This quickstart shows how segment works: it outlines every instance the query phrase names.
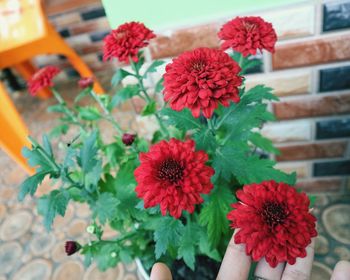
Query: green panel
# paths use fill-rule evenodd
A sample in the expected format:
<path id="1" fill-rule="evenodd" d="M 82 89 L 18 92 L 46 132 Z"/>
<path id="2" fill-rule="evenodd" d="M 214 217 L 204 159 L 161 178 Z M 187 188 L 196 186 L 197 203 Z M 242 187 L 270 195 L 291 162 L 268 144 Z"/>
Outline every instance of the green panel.
<path id="1" fill-rule="evenodd" d="M 300 0 L 214 0 L 164 0 L 102 0 L 104 6 L 112 29 L 125 22 L 132 21 L 139 21 L 145 23 L 146 26 L 154 30 L 159 30 L 174 27 L 179 27 L 183 25 L 194 24 L 202 22 L 209 22 L 221 18 L 225 18 L 251 11 L 253 15 L 260 9 L 266 9 L 291 3 L 300 2 Z"/>

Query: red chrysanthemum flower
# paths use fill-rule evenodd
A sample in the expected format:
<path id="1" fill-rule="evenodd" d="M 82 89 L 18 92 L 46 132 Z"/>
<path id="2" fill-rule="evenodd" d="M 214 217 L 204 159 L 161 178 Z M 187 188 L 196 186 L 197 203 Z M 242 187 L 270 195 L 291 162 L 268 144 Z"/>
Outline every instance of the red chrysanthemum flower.
<path id="1" fill-rule="evenodd" d="M 290 264 L 294 264 L 297 257 L 306 257 L 306 248 L 311 242 L 311 238 L 317 236 L 316 225 L 316 219 L 309 211 L 309 207 L 310 201 L 305 193 L 299 193 L 292 187 L 284 183 L 278 183 L 274 181 L 266 181 L 259 184 L 253 184 L 244 186 L 243 190 L 237 191 L 237 196 L 241 201 L 232 205 L 235 209 L 228 214 L 228 219 L 232 221 L 231 227 L 240 229 L 235 236 L 235 243 L 246 243 L 246 253 L 252 256 L 253 261 L 257 261 L 264 257 L 271 267 L 276 267 L 278 263 L 287 261 Z"/>
<path id="2" fill-rule="evenodd" d="M 118 58 L 119 61 L 129 63 L 129 57 L 131 57 L 133 61 L 137 62 L 138 58 L 137 54 L 140 49 L 148 45 L 150 39 L 154 38 L 155 34 L 142 23 L 136 22 L 131 22 L 120 25 L 117 29 L 112 30 L 104 39 L 103 61 L 105 61 L 114 57 Z"/>
<path id="3" fill-rule="evenodd" d="M 219 103 L 225 106 L 229 106 L 230 101 L 238 103 L 240 99 L 238 87 L 242 84 L 242 77 L 237 75 L 241 70 L 239 66 L 229 55 L 222 51 L 208 48 L 199 48 L 192 51 L 185 52 L 166 66 L 166 72 L 164 75 L 164 100 L 170 102 L 170 106 L 173 110 L 180 111 L 186 107 L 191 110 L 194 117 L 199 117 L 201 110 L 206 118 L 211 118 L 215 109 L 217 108 Z"/>
<path id="4" fill-rule="evenodd" d="M 166 215 L 167 211 L 175 218 L 179 218 L 184 209 L 191 213 L 195 210 L 195 205 L 204 202 L 200 194 L 208 194 L 213 187 L 210 179 L 214 173 L 214 169 L 205 164 L 208 160 L 208 155 L 203 151 L 195 151 L 195 143 L 193 140 L 181 141 L 173 138 L 168 142 L 164 140 L 152 146 L 149 152 L 145 153 L 140 153 L 140 160 L 141 164 L 135 171 L 135 177 L 138 184 L 136 188 L 136 193 L 139 198 L 143 198 L 145 208 L 153 207 L 159 204 L 162 215 Z"/>
<path id="5" fill-rule="evenodd" d="M 52 81 L 55 76 L 61 71 L 58 67 L 52 66 L 47 66 L 38 70 L 31 78 L 28 82 L 28 85 L 27 83 L 29 93 L 33 96 L 35 96 L 38 91 L 43 88 L 47 87 L 51 87 L 54 85 Z"/>
<path id="6" fill-rule="evenodd" d="M 263 48 L 270 52 L 274 52 L 274 47 L 277 40 L 277 36 L 275 31 L 271 23 L 265 22 L 262 18 L 258 17 L 237 17 L 223 25 L 218 34 L 219 38 L 224 41 L 221 47 L 225 50 L 231 48 L 236 51 L 242 53 L 243 56 L 246 56 L 250 54 L 255 55 L 258 48 L 261 52 Z"/>

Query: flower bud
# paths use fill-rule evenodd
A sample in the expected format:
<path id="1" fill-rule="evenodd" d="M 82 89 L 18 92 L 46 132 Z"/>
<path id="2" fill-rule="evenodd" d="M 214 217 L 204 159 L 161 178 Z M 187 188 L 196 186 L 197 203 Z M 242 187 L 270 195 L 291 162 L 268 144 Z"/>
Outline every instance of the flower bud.
<path id="1" fill-rule="evenodd" d="M 78 242 L 74 241 L 67 241 L 65 244 L 65 251 L 68 256 L 72 255 L 80 250 L 81 246 Z"/>
<path id="2" fill-rule="evenodd" d="M 95 233 L 95 226 L 91 225 L 87 227 L 86 230 L 88 233 L 93 234 Z"/>
<path id="3" fill-rule="evenodd" d="M 78 82 L 79 87 L 83 89 L 87 88 L 88 87 L 93 85 L 94 81 L 93 77 L 85 77 L 81 78 Z"/>
<path id="4" fill-rule="evenodd" d="M 136 135 L 134 134 L 130 134 L 126 133 L 124 134 L 123 134 L 122 138 L 122 142 L 127 146 L 128 146 L 132 145 L 136 137 Z"/>

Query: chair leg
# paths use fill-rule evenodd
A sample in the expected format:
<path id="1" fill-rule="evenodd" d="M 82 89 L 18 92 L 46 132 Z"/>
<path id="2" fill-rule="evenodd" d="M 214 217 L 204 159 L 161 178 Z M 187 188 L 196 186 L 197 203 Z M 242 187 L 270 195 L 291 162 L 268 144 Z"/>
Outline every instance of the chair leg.
<path id="1" fill-rule="evenodd" d="M 34 174 L 34 169 L 28 165 L 26 159 L 22 156 L 21 151 L 24 146 L 30 147 L 30 143 L 27 139 L 28 131 L 9 96 L 7 94 L 4 87 L 0 83 L 0 103 L 2 107 L 0 111 L 0 147 L 4 149 L 7 154 L 14 159 L 17 163 L 23 167 L 28 174 Z"/>
<path id="2" fill-rule="evenodd" d="M 38 69 L 28 60 L 21 63 L 14 66 L 14 67 L 25 80 L 28 81 L 34 74 Z M 48 88 L 44 88 L 37 93 L 38 97 L 45 99 L 52 97 L 52 93 Z"/>

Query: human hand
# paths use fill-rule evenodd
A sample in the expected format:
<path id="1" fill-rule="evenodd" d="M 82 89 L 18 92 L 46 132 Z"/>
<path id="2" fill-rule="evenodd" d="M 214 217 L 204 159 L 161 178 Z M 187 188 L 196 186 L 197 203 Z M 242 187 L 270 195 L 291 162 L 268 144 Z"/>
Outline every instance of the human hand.
<path id="1" fill-rule="evenodd" d="M 310 279 L 311 270 L 314 256 L 314 244 L 315 240 L 313 239 L 311 244 L 306 249 L 308 255 L 304 258 L 298 258 L 295 264 L 293 265 L 282 263 L 278 264 L 275 268 L 270 267 L 268 263 L 263 259 L 258 262 L 254 275 L 256 280 L 306 280 Z M 251 264 L 251 258 L 245 254 L 245 244 L 235 244 L 233 235 L 227 249 L 216 280 L 247 280 Z M 151 273 L 151 280 L 171 280 L 172 276 L 169 268 L 164 263 L 156 263 L 153 267 Z M 349 279 L 350 273 L 350 262 L 341 261 L 336 264 L 332 275 L 331 280 L 344 280 Z"/>

